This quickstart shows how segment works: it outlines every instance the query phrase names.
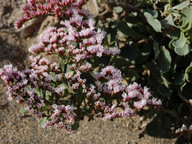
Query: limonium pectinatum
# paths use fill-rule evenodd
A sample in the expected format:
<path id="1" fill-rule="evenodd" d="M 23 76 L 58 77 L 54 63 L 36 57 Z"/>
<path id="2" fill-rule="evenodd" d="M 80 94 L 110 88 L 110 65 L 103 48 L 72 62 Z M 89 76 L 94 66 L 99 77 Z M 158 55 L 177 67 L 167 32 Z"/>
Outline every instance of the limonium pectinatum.
<path id="1" fill-rule="evenodd" d="M 40 35 L 36 44 L 32 45 L 29 49 L 30 55 L 29 59 L 31 63 L 30 68 L 25 70 L 19 71 L 11 65 L 5 65 L 4 68 L 0 69 L 0 79 L 3 80 L 7 87 L 8 100 L 15 100 L 23 109 L 36 116 L 40 119 L 41 126 L 44 127 L 52 125 L 57 128 L 64 128 L 71 132 L 75 132 L 73 126 L 86 116 L 92 119 L 95 117 L 100 117 L 104 120 L 136 115 L 136 111 L 141 109 L 145 106 L 157 107 L 161 105 L 161 101 L 153 97 L 147 87 L 143 87 L 135 82 L 132 84 L 124 84 L 121 71 L 110 65 L 104 67 L 100 67 L 96 72 L 93 67 L 94 63 L 93 59 L 98 57 L 107 56 L 114 56 L 120 54 L 120 49 L 116 48 L 105 48 L 102 44 L 103 40 L 105 37 L 105 32 L 95 26 L 95 22 L 92 16 L 84 9 L 82 7 L 86 2 L 86 0 L 28 0 L 27 6 L 24 7 L 24 16 L 15 24 L 15 28 L 20 28 L 25 22 L 43 15 L 50 15 L 56 17 L 60 22 L 57 27 L 51 27 L 46 30 Z M 53 55 L 57 57 L 58 61 L 49 60 L 45 55 Z"/>

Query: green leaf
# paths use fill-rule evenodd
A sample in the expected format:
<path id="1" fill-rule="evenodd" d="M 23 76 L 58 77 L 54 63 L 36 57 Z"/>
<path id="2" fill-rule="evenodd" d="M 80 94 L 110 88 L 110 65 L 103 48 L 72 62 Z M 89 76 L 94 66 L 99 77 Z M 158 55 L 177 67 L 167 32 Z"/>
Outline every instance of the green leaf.
<path id="1" fill-rule="evenodd" d="M 137 56 L 137 51 L 136 44 L 132 42 L 128 42 L 130 43 L 121 48 L 121 51 L 120 56 L 122 56 L 129 59 L 130 60 L 135 60 Z"/>
<path id="2" fill-rule="evenodd" d="M 188 99 L 186 98 L 191 98 L 192 90 L 192 84 L 190 83 L 186 83 L 186 84 L 183 88 L 183 89 L 182 93 L 185 98 Z"/>
<path id="3" fill-rule="evenodd" d="M 152 47 L 151 46 L 147 46 L 147 47 L 138 48 L 137 52 L 138 50 L 137 54 L 139 55 L 137 56 L 136 61 L 138 64 L 141 63 L 145 63 L 147 58 L 151 55 L 152 49 Z"/>
<path id="4" fill-rule="evenodd" d="M 165 75 L 161 74 L 161 77 L 165 86 L 168 87 L 169 87 L 170 84 L 171 86 L 171 81 L 170 81 L 168 76 L 164 74 Z"/>
<path id="5" fill-rule="evenodd" d="M 181 56 L 185 56 L 186 55 L 190 52 L 191 48 L 187 43 L 186 43 L 183 48 L 179 48 L 177 47 L 174 49 L 177 54 Z"/>
<path id="6" fill-rule="evenodd" d="M 52 77 L 54 82 L 58 81 L 57 80 L 55 72 L 50 72 L 50 74 Z"/>
<path id="7" fill-rule="evenodd" d="M 182 26 L 184 27 L 188 24 L 192 22 L 192 7 L 186 7 L 182 9 L 181 12 L 183 21 Z"/>
<path id="8" fill-rule="evenodd" d="M 167 34 L 170 39 L 179 39 L 180 35 L 180 29 L 176 28 Z"/>
<path id="9" fill-rule="evenodd" d="M 116 43 L 117 33 L 117 22 L 115 22 L 111 20 L 109 23 L 109 27 L 108 25 L 109 28 L 105 31 L 107 32 L 107 36 L 106 43 L 107 41 L 110 45 L 114 45 L 115 41 Z"/>
<path id="10" fill-rule="evenodd" d="M 43 97 L 43 93 L 42 89 L 37 88 L 36 87 L 35 92 L 38 96 Z"/>
<path id="11" fill-rule="evenodd" d="M 117 6 L 113 8 L 113 11 L 117 13 L 119 13 L 123 12 L 123 8 L 119 6 Z"/>
<path id="12" fill-rule="evenodd" d="M 146 12 L 152 15 L 154 17 L 152 18 L 157 18 L 158 16 L 158 11 L 153 9 L 144 9 L 143 12 Z"/>
<path id="13" fill-rule="evenodd" d="M 159 55 L 160 53 L 159 47 L 159 44 L 155 39 L 153 43 L 153 47 L 155 58 L 156 60 Z"/>
<path id="14" fill-rule="evenodd" d="M 121 21 L 119 22 L 118 23 L 118 30 L 124 34 L 128 36 L 130 36 L 136 38 L 146 38 L 146 37 L 136 32 L 131 28 L 129 27 L 126 21 Z"/>
<path id="15" fill-rule="evenodd" d="M 180 12 L 176 10 L 172 9 L 168 9 L 169 13 L 170 12 L 175 16 L 180 16 Z"/>
<path id="16" fill-rule="evenodd" d="M 20 109 L 20 112 L 23 113 L 27 112 L 26 108 L 24 107 Z"/>
<path id="17" fill-rule="evenodd" d="M 187 82 L 192 83 L 192 62 L 191 65 L 186 68 L 185 73 L 185 78 Z"/>
<path id="18" fill-rule="evenodd" d="M 67 88 L 67 85 L 64 83 L 61 84 L 57 86 L 60 87 L 64 87 L 65 90 Z"/>
<path id="19" fill-rule="evenodd" d="M 174 49 L 173 43 L 175 40 L 176 39 L 172 39 L 169 43 L 168 45 L 169 49 Z"/>
<path id="20" fill-rule="evenodd" d="M 45 104 L 45 106 L 41 107 L 40 111 L 43 112 L 48 110 L 49 108 L 50 110 L 50 104 L 48 107 L 48 104 Z"/>
<path id="21" fill-rule="evenodd" d="M 130 68 L 127 72 L 127 74 L 131 82 L 132 82 L 136 81 L 139 77 L 139 75 L 135 70 L 131 69 Z"/>
<path id="22" fill-rule="evenodd" d="M 159 68 L 162 73 L 164 73 L 168 72 L 171 67 L 171 63 L 172 59 L 170 54 L 168 50 L 163 46 L 160 46 L 160 54 L 158 58 L 158 62 Z"/>
<path id="23" fill-rule="evenodd" d="M 162 83 L 163 82 L 157 65 L 155 62 L 150 62 L 147 64 L 147 68 L 151 71 L 149 72 L 153 75 L 154 79 L 156 79 L 158 83 Z"/>
<path id="24" fill-rule="evenodd" d="M 140 3 L 141 6 L 144 6 L 151 5 L 153 1 L 151 0 L 141 0 Z"/>
<path id="25" fill-rule="evenodd" d="M 182 85 L 185 81 L 185 75 L 182 73 L 176 73 L 174 76 L 174 83 L 177 85 Z"/>
<path id="26" fill-rule="evenodd" d="M 186 2 L 180 3 L 180 4 L 173 7 L 172 6 L 173 11 L 175 9 L 180 10 L 184 8 L 189 6 L 190 2 L 188 1 L 184 1 Z"/>
<path id="27" fill-rule="evenodd" d="M 131 65 L 130 59 L 129 61 L 127 58 L 120 56 L 115 57 L 111 62 L 112 63 L 116 66 L 114 67 L 116 67 L 121 69 L 122 67 Z"/>
<path id="28" fill-rule="evenodd" d="M 185 37 L 183 32 L 181 32 L 180 37 L 177 41 L 173 43 L 174 46 L 179 48 L 183 48 L 187 41 L 187 38 Z"/>
<path id="29" fill-rule="evenodd" d="M 44 118 L 40 118 L 38 122 L 40 126 L 42 126 L 47 122 L 47 118 L 45 116 Z"/>
<path id="30" fill-rule="evenodd" d="M 166 97 L 168 97 L 172 95 L 173 94 L 173 90 L 166 87 L 165 85 L 161 84 L 158 88 L 159 93 L 163 96 Z"/>
<path id="31" fill-rule="evenodd" d="M 145 16 L 147 21 L 152 27 L 156 32 L 162 32 L 161 29 L 161 22 L 160 24 L 159 20 L 153 18 L 153 17 L 150 13 L 146 12 L 144 12 L 144 16 Z"/>
<path id="32" fill-rule="evenodd" d="M 46 90 L 45 97 L 46 100 L 48 101 L 52 101 L 53 99 L 52 93 L 50 91 Z"/>
<path id="33" fill-rule="evenodd" d="M 150 29 L 152 28 L 148 25 L 146 25 L 142 23 L 136 23 L 138 24 L 134 24 L 133 23 L 132 28 L 135 32 L 145 35 L 149 36 L 148 35 L 150 32 L 151 34 L 151 30 L 153 34 L 154 33 L 153 29 Z"/>
<path id="34" fill-rule="evenodd" d="M 79 126 L 79 122 L 74 122 L 71 126 L 72 130 L 78 130 Z"/>
<path id="35" fill-rule="evenodd" d="M 71 74 L 75 72 L 72 70 L 71 71 L 71 67 L 73 65 L 69 65 L 68 63 L 66 72 L 71 73 Z"/>
<path id="36" fill-rule="evenodd" d="M 136 16 L 131 13 L 128 13 L 126 17 L 125 16 L 125 21 L 129 23 L 134 24 L 141 23 L 140 19 Z"/>
<path id="37" fill-rule="evenodd" d="M 176 25 L 174 23 L 172 15 L 170 14 L 169 16 L 162 20 L 161 19 L 161 24 L 167 28 L 169 28 L 171 26 L 175 26 L 176 27 Z"/>
<path id="38" fill-rule="evenodd" d="M 160 120 L 159 116 L 155 116 L 157 117 L 154 117 L 152 121 L 146 126 L 146 130 L 147 134 L 149 134 L 151 136 L 155 137 L 159 136 L 160 132 L 161 128 L 160 130 L 161 126 L 161 118 Z"/>
<path id="39" fill-rule="evenodd" d="M 78 44 L 76 42 L 72 41 L 70 42 L 73 46 L 77 47 Z"/>
<path id="40" fill-rule="evenodd" d="M 170 129 L 170 128 L 172 124 L 172 120 L 168 115 L 164 115 L 166 116 L 163 116 L 162 121 L 163 119 L 162 123 L 164 128 Z"/>
<path id="41" fill-rule="evenodd" d="M 169 2 L 169 0 L 159 0 L 160 3 L 165 3 Z"/>
<path id="42" fill-rule="evenodd" d="M 177 117 L 177 113 L 175 109 L 169 109 L 171 110 L 167 109 L 164 109 L 165 112 L 176 118 Z"/>
<path id="43" fill-rule="evenodd" d="M 180 88 L 181 92 L 183 92 L 183 90 L 187 84 L 186 82 L 183 84 L 182 85 Z"/>
<path id="44" fill-rule="evenodd" d="M 182 106 L 183 108 L 183 103 L 181 103 L 177 108 L 179 116 L 181 114 Z"/>
<path id="45" fill-rule="evenodd" d="M 183 56 L 187 55 L 190 51 L 191 48 L 190 47 L 187 43 L 187 39 L 184 34 L 185 33 L 181 32 L 180 37 L 177 41 L 173 42 L 173 46 L 176 47 L 174 49 L 177 54 L 181 56 Z"/>

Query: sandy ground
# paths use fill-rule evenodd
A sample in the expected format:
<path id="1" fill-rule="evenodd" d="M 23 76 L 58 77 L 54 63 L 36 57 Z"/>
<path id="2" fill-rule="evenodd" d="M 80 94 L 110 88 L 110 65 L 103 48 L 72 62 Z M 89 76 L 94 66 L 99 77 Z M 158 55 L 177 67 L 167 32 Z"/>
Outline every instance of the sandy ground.
<path id="1" fill-rule="evenodd" d="M 148 136 L 145 132 L 145 126 L 150 121 L 140 121 L 140 117 L 130 117 L 119 119 L 112 121 L 104 121 L 100 119 L 97 119 L 90 122 L 86 119 L 80 123 L 80 128 L 76 134 L 71 134 L 64 130 L 58 130 L 54 128 L 50 127 L 44 129 L 39 126 L 36 118 L 29 115 L 20 113 L 19 111 L 20 109 L 16 102 L 8 102 L 6 94 L 5 95 L 6 90 L 5 86 L 0 80 L 0 144 L 163 144 L 176 143 L 176 139 L 155 138 Z M 23 0 L 0 0 L 0 67 L 3 67 L 4 64 L 12 64 L 20 69 L 24 68 L 28 66 L 28 54 L 27 50 L 29 46 L 33 43 L 36 37 L 44 28 L 54 24 L 55 20 L 51 18 L 41 18 L 35 21 L 30 22 L 26 25 L 19 31 L 14 31 L 13 26 L 14 22 L 20 17 L 22 12 Z M 87 7 L 91 8 L 93 14 L 97 13 L 94 8 L 94 4 L 90 3 Z"/>

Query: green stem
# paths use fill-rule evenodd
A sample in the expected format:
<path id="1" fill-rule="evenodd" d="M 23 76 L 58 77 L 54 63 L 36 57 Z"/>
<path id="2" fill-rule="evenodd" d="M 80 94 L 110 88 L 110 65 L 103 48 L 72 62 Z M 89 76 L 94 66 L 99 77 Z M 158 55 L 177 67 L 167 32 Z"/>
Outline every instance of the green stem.
<path id="1" fill-rule="evenodd" d="M 173 0 L 169 0 L 169 7 L 172 7 L 172 4 Z"/>
<path id="2" fill-rule="evenodd" d="M 67 71 L 67 64 L 64 64 L 64 73 L 68 72 Z"/>
<path id="3" fill-rule="evenodd" d="M 187 103 L 189 103 L 189 102 L 181 93 L 178 87 L 176 85 L 175 87 L 177 91 L 178 95 L 181 99 L 182 100 Z"/>

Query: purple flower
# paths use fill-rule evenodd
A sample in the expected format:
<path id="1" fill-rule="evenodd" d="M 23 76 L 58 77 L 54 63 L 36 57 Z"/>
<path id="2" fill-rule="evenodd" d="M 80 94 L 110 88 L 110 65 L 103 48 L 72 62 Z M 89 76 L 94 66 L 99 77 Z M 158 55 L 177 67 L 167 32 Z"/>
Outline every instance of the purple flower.
<path id="1" fill-rule="evenodd" d="M 17 103 L 22 105 L 29 113 L 45 120 L 41 127 L 45 127 L 51 125 L 57 128 L 64 128 L 70 132 L 74 132 L 71 127 L 74 122 L 79 121 L 84 114 L 89 115 L 91 120 L 94 115 L 104 118 L 102 120 L 112 119 L 119 117 L 131 116 L 135 115 L 137 109 L 141 109 L 147 105 L 152 105 L 155 107 L 161 106 L 162 102 L 153 97 L 147 87 L 142 88 L 141 86 L 135 82 L 129 85 L 121 83 L 124 81 L 121 71 L 112 66 L 107 66 L 97 71 L 94 66 L 93 57 L 112 56 L 120 53 L 120 49 L 116 48 L 105 48 L 102 44 L 105 37 L 105 32 L 95 26 L 95 22 L 89 12 L 83 9 L 82 7 L 86 2 L 86 0 L 28 0 L 28 4 L 24 8 L 24 16 L 15 25 L 16 28 L 20 28 L 25 22 L 39 16 L 52 15 L 60 20 L 60 24 L 56 27 L 51 27 L 44 31 L 39 37 L 37 43 L 33 45 L 29 48 L 29 52 L 33 55 L 29 57 L 31 64 L 30 69 L 19 71 L 11 65 L 5 65 L 4 68 L 0 69 L 0 78 L 7 86 L 8 101 L 15 99 Z M 56 56 L 56 59 L 49 60 L 49 56 L 46 55 Z M 87 72 L 93 78 L 91 79 L 87 79 Z"/>

